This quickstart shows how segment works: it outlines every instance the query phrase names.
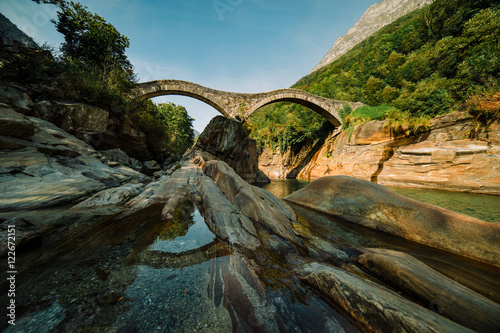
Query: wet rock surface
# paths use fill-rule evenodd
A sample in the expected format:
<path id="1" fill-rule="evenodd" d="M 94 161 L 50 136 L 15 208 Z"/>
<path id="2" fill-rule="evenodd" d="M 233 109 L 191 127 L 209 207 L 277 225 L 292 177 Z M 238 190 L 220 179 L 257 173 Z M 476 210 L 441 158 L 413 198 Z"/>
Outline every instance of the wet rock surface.
<path id="1" fill-rule="evenodd" d="M 300 278 L 330 297 L 338 304 L 360 322 L 365 329 L 376 332 L 399 332 L 403 331 L 416 332 L 474 332 L 461 326 L 422 307 L 416 306 L 396 293 L 378 285 L 347 272 L 334 267 L 317 263 L 301 266 L 297 271 Z"/>
<path id="2" fill-rule="evenodd" d="M 5 257 L 10 250 L 14 254 L 16 249 L 21 249 L 24 247 L 35 244 L 36 245 L 42 239 L 42 233 L 36 226 L 22 218 L 12 218 L 5 221 L 0 224 L 0 257 Z"/>

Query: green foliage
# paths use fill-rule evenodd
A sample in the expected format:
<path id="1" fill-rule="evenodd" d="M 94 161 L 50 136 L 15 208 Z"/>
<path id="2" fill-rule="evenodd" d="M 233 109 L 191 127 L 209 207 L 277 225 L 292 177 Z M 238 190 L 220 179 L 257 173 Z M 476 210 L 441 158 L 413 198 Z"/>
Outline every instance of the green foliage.
<path id="1" fill-rule="evenodd" d="M 158 233 L 158 238 L 162 240 L 172 240 L 178 237 L 181 237 L 186 235 L 190 227 L 195 224 L 194 217 L 194 212 L 195 208 L 193 203 L 190 201 L 184 201 L 179 204 L 176 209 L 173 217 L 167 221 L 165 221 Z"/>
<path id="2" fill-rule="evenodd" d="M 57 21 L 53 20 L 57 30 L 63 34 L 65 40 L 61 47 L 62 54 L 52 66 L 58 69 L 58 74 L 50 80 L 64 82 L 65 90 L 65 97 L 91 103 L 117 113 L 126 111 L 127 103 L 123 95 L 136 81 L 132 66 L 125 55 L 125 50 L 129 45 L 129 39 L 118 32 L 115 27 L 108 23 L 101 17 L 87 11 L 85 7 L 78 3 L 61 1 L 50 1 L 41 2 L 58 4 L 59 8 Z"/>
<path id="3" fill-rule="evenodd" d="M 302 145 L 316 141 L 318 138 L 326 136 L 333 126 L 322 117 L 310 110 L 303 108 L 298 105 L 289 103 L 276 103 L 277 107 L 267 106 L 253 115 L 250 120 L 252 131 L 250 136 L 257 140 L 259 148 L 270 147 L 274 150 L 278 148 L 282 152 L 289 148 L 295 149 L 299 149 Z"/>
<path id="4" fill-rule="evenodd" d="M 181 155 L 194 144 L 194 132 L 192 126 L 194 119 L 189 116 L 186 110 L 183 106 L 172 103 L 164 103 L 158 105 L 158 109 L 165 120 L 166 127 L 169 137 L 169 151 L 176 155 Z"/>
<path id="5" fill-rule="evenodd" d="M 385 104 L 377 106 L 365 106 L 357 108 L 344 118 L 343 122 L 342 129 L 348 130 L 349 134 L 349 138 L 352 134 L 355 126 L 359 124 L 365 123 L 369 121 L 376 120 L 382 120 L 386 119 L 388 115 L 392 114 L 396 109 L 392 106 Z"/>
<path id="6" fill-rule="evenodd" d="M 416 117 L 407 112 L 396 109 L 391 109 L 386 115 L 387 122 L 385 126 L 386 129 L 390 130 L 393 136 L 397 137 L 404 136 L 409 136 L 417 134 L 430 128 L 430 116 L 420 116 Z"/>
<path id="7" fill-rule="evenodd" d="M 76 60 L 95 65 L 105 73 L 108 73 L 114 70 L 119 69 L 132 75 L 132 67 L 125 54 L 125 49 L 129 47 L 129 39 L 118 32 L 114 26 L 108 23 L 99 15 L 88 12 L 85 7 L 78 3 L 71 2 L 67 5 L 61 6 L 58 15 L 58 20 L 52 22 L 56 24 L 57 31 L 63 34 L 65 40 L 61 46 L 61 50 L 64 56 Z"/>
<path id="8" fill-rule="evenodd" d="M 496 84 L 492 85 L 488 84 L 486 86 L 471 93 L 467 101 L 467 107 L 470 114 L 474 116 L 479 123 L 487 124 L 493 121 L 500 121 L 500 85 Z"/>
<path id="9" fill-rule="evenodd" d="M 51 51 L 46 45 L 43 46 L 39 49 L 31 49 L 25 48 L 19 52 L 10 50 L 8 46 L 0 42 L 0 59 L 3 64 L 0 68 L 0 79 L 4 81 L 11 81 L 26 84 L 40 83 L 51 73 L 61 73 L 61 68 L 60 67 L 52 56 Z"/>
<path id="10" fill-rule="evenodd" d="M 132 113 L 132 118 L 142 132 L 146 134 L 146 139 L 149 150 L 158 156 L 167 154 L 171 155 L 175 158 L 179 158 L 183 153 L 193 145 L 194 141 L 194 132 L 192 126 L 194 119 L 190 117 L 184 107 L 170 103 L 155 104 L 150 100 L 146 100 Z"/>
<path id="11" fill-rule="evenodd" d="M 351 114 L 352 110 L 352 108 L 350 104 L 345 104 L 343 108 L 340 110 L 339 111 L 339 115 L 342 121 L 342 130 L 344 130 L 348 127 L 348 123 L 346 122 L 346 118 Z"/>
<path id="12" fill-rule="evenodd" d="M 33 0 L 38 3 L 47 3 L 59 5 L 58 20 L 53 22 L 59 32 L 63 33 L 65 40 L 61 47 L 62 55 L 56 57 L 52 56 L 55 51 L 43 46 L 39 49 L 29 49 L 13 50 L 4 45 L 0 45 L 0 55 L 5 66 L 0 69 L 0 77 L 4 80 L 17 82 L 23 84 L 38 84 L 44 87 L 57 87 L 57 92 L 50 88 L 33 98 L 47 98 L 53 94 L 58 98 L 64 98 L 82 101 L 99 106 L 119 115 L 127 110 L 127 102 L 123 95 L 136 81 L 132 66 L 125 55 L 125 48 L 129 45 L 128 38 L 122 35 L 111 25 L 98 15 L 90 13 L 79 3 L 67 2 L 63 0 Z"/>
<path id="13" fill-rule="evenodd" d="M 463 107 L 470 91 L 474 91 L 488 83 L 494 84 L 499 82 L 500 64 L 500 0 L 437 0 L 430 5 L 406 15 L 380 30 L 332 63 L 300 79 L 293 87 L 311 92 L 327 98 L 349 101 L 358 101 L 374 106 L 385 104 L 394 107 L 393 111 L 385 113 L 384 118 L 392 120 L 391 128 L 398 133 L 411 133 L 421 130 L 430 117 L 434 117 Z M 289 107 L 286 113 L 281 105 L 265 109 L 272 114 L 278 112 L 281 116 L 271 116 L 275 122 L 273 131 L 284 132 L 292 132 L 286 128 L 291 126 L 308 112 L 302 107 Z M 262 142 L 277 142 L 271 137 L 280 135 L 260 126 L 268 126 L 268 122 L 256 121 L 251 117 L 254 124 L 253 137 Z M 351 128 L 350 124 L 344 124 L 343 129 Z M 258 118 L 266 118 L 265 114 L 258 114 Z M 313 134 L 310 139 L 316 139 Z"/>

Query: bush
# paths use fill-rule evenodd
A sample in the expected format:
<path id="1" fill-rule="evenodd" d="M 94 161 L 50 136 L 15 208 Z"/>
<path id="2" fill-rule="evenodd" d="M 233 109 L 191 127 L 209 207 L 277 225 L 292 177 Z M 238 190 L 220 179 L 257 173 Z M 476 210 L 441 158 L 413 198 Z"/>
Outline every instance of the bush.
<path id="1" fill-rule="evenodd" d="M 479 122 L 487 124 L 492 121 L 500 120 L 500 86 L 496 85 L 487 85 L 486 88 L 475 92 L 470 95 L 466 103 L 469 109 L 469 113 L 475 117 Z"/>
<path id="2" fill-rule="evenodd" d="M 400 111 L 402 110 L 392 109 L 386 115 L 387 122 L 385 128 L 389 130 L 394 137 L 411 136 L 419 133 L 429 129 L 430 127 L 430 117 L 426 116 L 415 117 L 408 112 Z"/>

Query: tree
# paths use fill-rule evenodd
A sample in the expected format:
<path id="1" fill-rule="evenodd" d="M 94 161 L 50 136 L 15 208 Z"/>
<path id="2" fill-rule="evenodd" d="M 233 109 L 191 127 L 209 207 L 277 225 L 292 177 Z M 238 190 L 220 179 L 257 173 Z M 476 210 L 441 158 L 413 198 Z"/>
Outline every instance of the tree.
<path id="1" fill-rule="evenodd" d="M 167 130 L 170 137 L 169 150 L 175 154 L 180 155 L 182 154 L 194 144 L 194 132 L 192 126 L 194 119 L 189 116 L 185 107 L 171 103 L 163 103 L 158 105 L 159 112 L 163 115 Z"/>
<path id="2" fill-rule="evenodd" d="M 129 47 L 129 39 L 125 36 L 120 34 L 114 26 L 108 23 L 99 15 L 90 13 L 86 8 L 79 3 L 70 2 L 69 4 L 61 6 L 58 12 L 58 19 L 52 21 L 56 26 L 57 31 L 63 34 L 65 40 L 61 46 L 61 50 L 64 56 L 76 60 L 80 60 L 84 62 L 93 64 L 106 72 L 110 72 L 116 68 L 132 73 L 132 67 L 125 54 L 125 49 Z"/>

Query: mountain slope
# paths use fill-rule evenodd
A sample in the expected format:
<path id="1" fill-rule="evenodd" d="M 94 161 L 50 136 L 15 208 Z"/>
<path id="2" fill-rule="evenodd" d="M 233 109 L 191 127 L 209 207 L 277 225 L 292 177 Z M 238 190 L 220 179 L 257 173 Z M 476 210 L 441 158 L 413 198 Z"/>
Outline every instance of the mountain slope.
<path id="1" fill-rule="evenodd" d="M 32 48 L 37 48 L 38 46 L 32 39 L 32 38 L 27 35 L 22 31 L 7 18 L 0 13 L 0 40 L 9 45 L 13 45 L 14 41 L 19 42 L 22 46 Z"/>
<path id="2" fill-rule="evenodd" d="M 437 0 L 431 4 L 408 14 L 381 29 L 358 44 L 332 63 L 300 79 L 293 87 L 325 97 L 338 100 L 362 102 L 369 106 L 354 110 L 342 109 L 343 128 L 351 132 L 355 125 L 372 120 L 388 120 L 388 129 L 399 135 L 410 135 L 425 129 L 431 118 L 456 110 L 470 109 L 476 117 L 488 121 L 500 117 L 500 112 L 485 108 L 496 95 L 500 84 L 499 38 L 500 34 L 500 0 Z M 304 146 L 323 139 L 332 129 L 326 121 L 311 110 L 294 104 L 279 103 L 267 106 L 249 118 L 252 128 L 252 137 L 258 141 L 261 149 L 269 148 L 283 153 L 289 150 L 297 152 Z M 475 107 L 470 107 L 470 95 L 481 90 Z"/>
<path id="3" fill-rule="evenodd" d="M 316 66 L 310 73 L 315 71 L 333 62 L 353 47 L 383 27 L 393 22 L 399 18 L 415 10 L 433 2 L 435 0 L 384 0 L 369 7 L 357 23 L 352 27 L 348 31 L 344 36 L 338 38 L 335 42 L 332 48 Z"/>

